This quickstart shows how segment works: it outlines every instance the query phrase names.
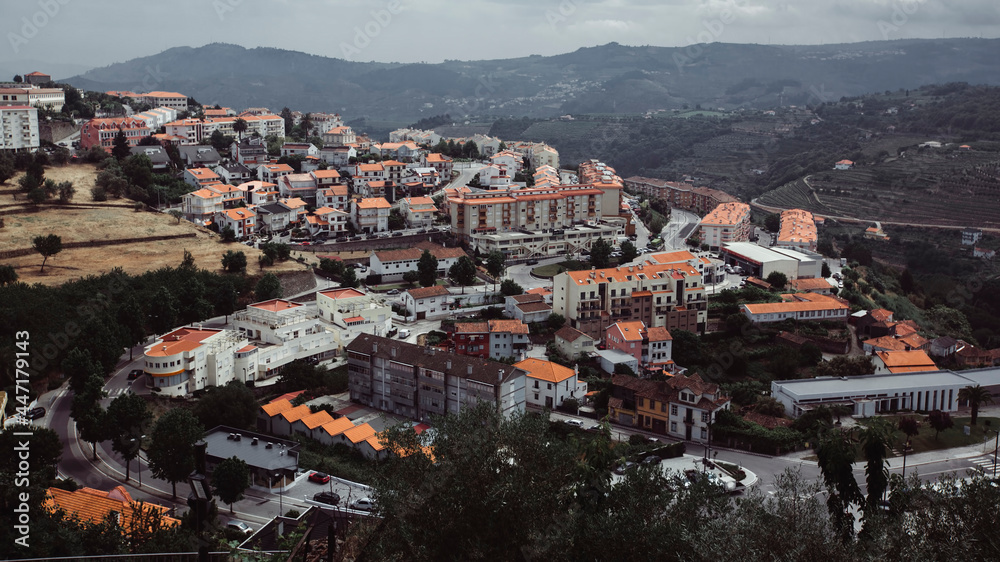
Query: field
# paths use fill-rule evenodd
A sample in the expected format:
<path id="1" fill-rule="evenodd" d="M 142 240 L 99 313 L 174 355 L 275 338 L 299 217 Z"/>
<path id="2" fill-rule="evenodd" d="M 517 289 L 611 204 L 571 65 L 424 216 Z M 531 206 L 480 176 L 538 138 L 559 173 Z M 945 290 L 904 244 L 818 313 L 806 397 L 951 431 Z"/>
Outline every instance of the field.
<path id="1" fill-rule="evenodd" d="M 14 266 L 21 282 L 55 285 L 90 275 L 97 275 L 119 266 L 128 273 L 137 274 L 162 267 L 180 265 L 185 249 L 193 254 L 197 267 L 211 270 L 220 269 L 221 256 L 229 249 L 242 251 L 248 256 L 248 271 L 255 271 L 259 251 L 241 244 L 222 244 L 215 233 L 183 220 L 179 222 L 169 215 L 153 212 L 135 212 L 128 199 L 112 200 L 93 207 L 63 207 L 48 204 L 39 212 L 24 212 L 25 207 L 9 207 L 24 200 L 24 196 L 1 193 L 0 210 L 3 214 L 4 228 L 0 230 L 0 252 L 4 251 L 31 248 L 34 236 L 58 234 L 64 243 L 187 234 L 194 233 L 195 237 L 82 248 L 68 248 L 47 260 L 44 272 L 39 271 L 43 259 L 36 253 L 1 260 L 3 264 Z M 47 169 L 45 177 L 57 181 L 72 181 L 77 190 L 72 202 L 91 204 L 89 191 L 97 174 L 93 166 L 81 164 Z M 285 271 L 302 271 L 303 265 L 290 261 L 268 269 L 278 273 Z M 17 185 L 16 177 L 3 186 L 8 190 Z"/>

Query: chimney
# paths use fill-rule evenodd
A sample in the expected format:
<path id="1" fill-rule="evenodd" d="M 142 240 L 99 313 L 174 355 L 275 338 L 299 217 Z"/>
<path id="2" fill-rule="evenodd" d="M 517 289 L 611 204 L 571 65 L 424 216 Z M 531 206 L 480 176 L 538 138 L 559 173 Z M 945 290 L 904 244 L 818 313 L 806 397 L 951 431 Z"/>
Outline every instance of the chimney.
<path id="1" fill-rule="evenodd" d="M 448 359 L 446 363 L 446 369 L 451 371 L 452 365 L 451 359 Z"/>
<path id="2" fill-rule="evenodd" d="M 373 354 L 377 353 L 377 342 L 373 342 L 372 347 L 372 352 Z"/>
<path id="3" fill-rule="evenodd" d="M 473 373 L 473 365 L 469 364 L 467 367 L 467 374 L 471 376 Z"/>

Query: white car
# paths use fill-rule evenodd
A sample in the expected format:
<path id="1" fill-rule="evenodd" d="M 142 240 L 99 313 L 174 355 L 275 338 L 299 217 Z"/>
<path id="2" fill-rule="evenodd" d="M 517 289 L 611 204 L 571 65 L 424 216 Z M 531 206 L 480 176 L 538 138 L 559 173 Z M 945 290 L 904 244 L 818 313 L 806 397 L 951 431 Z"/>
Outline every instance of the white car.
<path id="1" fill-rule="evenodd" d="M 375 509 L 375 501 L 369 497 L 365 497 L 354 501 L 350 503 L 349 508 L 360 511 L 371 511 Z"/>
<path id="2" fill-rule="evenodd" d="M 575 427 L 582 428 L 584 424 L 581 420 L 575 419 L 564 420 L 566 424 Z"/>

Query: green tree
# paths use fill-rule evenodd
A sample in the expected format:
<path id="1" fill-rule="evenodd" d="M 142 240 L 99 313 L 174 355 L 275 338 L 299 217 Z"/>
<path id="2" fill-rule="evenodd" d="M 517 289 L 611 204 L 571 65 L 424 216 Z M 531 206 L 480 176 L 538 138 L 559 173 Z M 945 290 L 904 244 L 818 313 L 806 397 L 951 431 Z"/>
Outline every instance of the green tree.
<path id="1" fill-rule="evenodd" d="M 234 230 L 231 226 L 227 225 L 220 231 L 220 237 L 222 242 L 230 243 L 236 241 L 236 234 Z"/>
<path id="2" fill-rule="evenodd" d="M 772 233 L 777 233 L 780 229 L 781 218 L 779 214 L 775 213 L 771 213 L 766 216 L 764 220 L 764 225 L 766 230 Z"/>
<path id="3" fill-rule="evenodd" d="M 911 273 L 909 269 L 907 268 L 903 270 L 900 276 L 900 287 L 904 294 L 908 294 L 914 292 L 915 286 L 915 282 Z"/>
<path id="4" fill-rule="evenodd" d="M 770 284 L 777 289 L 783 289 L 787 283 L 787 277 L 784 273 L 777 271 L 773 271 L 767 276 L 766 281 Z"/>
<path id="5" fill-rule="evenodd" d="M 216 291 L 214 300 L 215 314 L 226 316 L 226 323 L 228 323 L 228 316 L 236 311 L 238 294 L 232 282 L 227 280 L 219 285 Z"/>
<path id="6" fill-rule="evenodd" d="M 179 224 L 180 221 L 183 217 L 183 213 L 180 211 L 176 209 L 172 209 L 167 213 L 171 216 L 177 220 L 176 224 Z"/>
<path id="7" fill-rule="evenodd" d="M 638 257 L 639 253 L 634 244 L 630 241 L 623 241 L 620 246 L 620 250 L 622 254 L 620 261 L 622 263 L 627 263 L 633 260 Z"/>
<path id="8" fill-rule="evenodd" d="M 148 316 L 150 327 L 153 333 L 159 334 L 166 333 L 176 325 L 178 317 L 178 302 L 176 297 L 164 286 L 159 286 L 149 304 Z"/>
<path id="9" fill-rule="evenodd" d="M 449 277 L 454 281 L 463 287 L 462 293 L 464 294 L 464 290 L 466 286 L 474 284 L 476 279 L 476 266 L 469 257 L 463 255 L 453 264 L 449 270 Z"/>
<path id="10" fill-rule="evenodd" d="M 234 513 L 233 504 L 242 499 L 244 494 L 250 483 L 250 472 L 247 463 L 238 457 L 234 456 L 220 462 L 214 470 L 212 477 L 212 483 L 215 494 L 221 500 L 230 506 L 230 512 Z"/>
<path id="11" fill-rule="evenodd" d="M 703 364 L 704 358 L 703 345 L 699 336 L 692 332 L 685 330 L 673 330 L 671 333 L 673 340 L 673 358 L 678 365 L 689 368 L 695 365 Z"/>
<path id="12" fill-rule="evenodd" d="M 602 269 L 610 267 L 610 256 L 612 252 L 612 247 L 610 243 L 603 239 L 599 239 L 592 244 L 591 249 L 590 262 L 592 266 L 598 269 Z"/>
<path id="13" fill-rule="evenodd" d="M 512 279 L 504 279 L 500 286 L 500 291 L 503 296 L 511 296 L 524 294 L 524 288 L 521 286 Z"/>
<path id="14" fill-rule="evenodd" d="M 419 275 L 419 282 L 422 287 L 427 287 L 435 285 L 437 281 L 437 275 L 438 261 L 436 257 L 431 254 L 428 250 L 424 250 L 417 264 L 417 271 Z"/>
<path id="15" fill-rule="evenodd" d="M 136 394 L 125 393 L 114 399 L 109 406 L 107 412 L 107 420 L 113 451 L 121 455 L 126 464 L 126 481 L 130 480 L 130 468 L 131 460 L 137 457 L 141 448 L 142 440 L 147 434 L 152 417 L 145 399 Z"/>
<path id="16" fill-rule="evenodd" d="M 280 280 L 272 273 L 266 273 L 258 282 L 254 290 L 255 298 L 259 302 L 283 297 L 283 293 Z"/>
<path id="17" fill-rule="evenodd" d="M 822 264 L 821 269 L 821 277 L 826 278 L 827 278 L 831 277 L 832 273 L 830 268 L 828 264 L 824 261 Z"/>
<path id="18" fill-rule="evenodd" d="M 48 258 L 62 251 L 62 242 L 60 236 L 53 234 L 49 234 L 45 236 L 38 236 L 33 239 L 32 244 L 35 251 L 43 255 L 43 262 L 40 270 L 44 272 L 44 266 Z"/>
<path id="19" fill-rule="evenodd" d="M 74 346 L 66 355 L 61 364 L 64 376 L 68 379 L 70 390 L 77 394 L 83 393 L 87 383 L 93 373 L 103 378 L 104 373 L 100 364 L 92 359 L 92 355 L 88 349 L 84 349 Z"/>
<path id="20" fill-rule="evenodd" d="M 113 144 L 111 153 L 113 157 L 119 161 L 122 161 L 130 156 L 130 147 L 126 136 L 123 129 L 119 129 L 113 140 Z"/>
<path id="21" fill-rule="evenodd" d="M 237 133 L 239 139 L 242 141 L 243 133 L 247 130 L 248 126 L 247 122 L 241 117 L 235 120 L 232 127 L 234 132 Z"/>
<path id="22" fill-rule="evenodd" d="M 360 282 L 357 277 L 355 268 L 351 267 L 345 267 L 340 275 L 341 279 L 341 287 L 355 288 L 359 286 Z"/>
<path id="23" fill-rule="evenodd" d="M 120 333 L 126 345 L 129 349 L 130 361 L 133 356 L 133 348 L 137 345 L 145 340 L 146 335 L 144 323 L 145 317 L 145 313 L 134 294 L 131 293 L 124 297 L 116 311 L 116 319 Z"/>
<path id="24" fill-rule="evenodd" d="M 934 410 L 928 413 L 928 423 L 935 431 L 935 439 L 937 440 L 940 432 L 948 429 L 954 426 L 954 422 L 949 413 L 941 410 Z"/>
<path id="25" fill-rule="evenodd" d="M 221 387 L 212 387 L 194 404 L 193 411 L 203 427 L 210 429 L 222 425 L 245 429 L 251 428 L 256 417 L 259 406 L 254 398 L 253 392 L 242 382 L 233 380 Z"/>
<path id="26" fill-rule="evenodd" d="M 488 255 L 485 262 L 485 266 L 487 270 L 494 279 L 494 283 L 496 286 L 497 281 L 503 274 L 506 268 L 506 258 L 503 252 L 499 250 L 492 250 Z"/>
<path id="27" fill-rule="evenodd" d="M 900 418 L 897 426 L 898 430 L 902 432 L 907 436 L 908 440 L 919 433 L 919 422 L 917 418 L 912 416 L 906 416 L 901 418 Z"/>
<path id="28" fill-rule="evenodd" d="M 412 287 L 419 281 L 420 277 L 417 271 L 410 270 L 403 273 L 402 277 L 403 281 Z"/>
<path id="29" fill-rule="evenodd" d="M 816 376 L 832 377 L 839 378 L 874 374 L 875 368 L 869 356 L 838 356 L 828 361 L 820 362 L 817 366 Z"/>
<path id="30" fill-rule="evenodd" d="M 849 542 L 854 535 L 854 518 L 848 510 L 851 504 L 860 505 L 864 499 L 853 473 L 853 467 L 855 460 L 855 445 L 849 433 L 836 428 L 822 436 L 816 450 L 818 463 L 828 491 L 827 505 L 834 527 L 844 543 Z"/>
<path id="31" fill-rule="evenodd" d="M 245 273 L 247 265 L 247 259 L 245 253 L 241 251 L 228 250 L 223 256 L 221 262 L 224 271 L 235 273 Z"/>
<path id="32" fill-rule="evenodd" d="M 164 479 L 172 484 L 172 499 L 176 499 L 176 483 L 186 479 L 194 469 L 194 444 L 203 437 L 204 429 L 192 413 L 187 408 L 174 408 L 169 410 L 158 419 L 153 429 L 147 454 L 150 469 L 154 477 Z"/>
<path id="33" fill-rule="evenodd" d="M 556 313 L 551 313 L 548 318 L 546 322 L 548 327 L 551 331 L 556 331 L 561 328 L 566 324 L 566 320 L 564 316 Z"/>
<path id="34" fill-rule="evenodd" d="M 860 439 L 863 453 L 866 459 L 866 479 L 868 495 L 866 511 L 879 509 L 879 503 L 883 498 L 888 488 L 889 480 L 889 472 L 887 459 L 891 446 L 893 427 L 885 418 L 875 417 L 865 421 L 860 432 Z"/>
<path id="35" fill-rule="evenodd" d="M 967 386 L 959 390 L 958 397 L 959 401 L 968 402 L 971 409 L 971 419 L 970 424 L 973 426 L 977 425 L 979 411 L 981 404 L 993 404 L 993 397 L 991 392 L 987 389 L 977 384 L 973 386 Z"/>
<path id="36" fill-rule="evenodd" d="M 0 265 L 0 286 L 9 285 L 16 283 L 18 279 L 18 274 L 12 265 Z"/>

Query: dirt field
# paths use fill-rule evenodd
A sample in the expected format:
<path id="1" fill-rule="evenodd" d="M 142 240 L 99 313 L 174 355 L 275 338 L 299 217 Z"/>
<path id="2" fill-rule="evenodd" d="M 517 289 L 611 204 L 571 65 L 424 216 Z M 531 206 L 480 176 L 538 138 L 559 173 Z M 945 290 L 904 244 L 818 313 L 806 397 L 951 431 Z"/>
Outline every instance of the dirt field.
<path id="1" fill-rule="evenodd" d="M 249 272 L 256 273 L 259 251 L 239 243 L 222 244 L 214 233 L 183 220 L 179 223 L 169 215 L 153 212 L 136 212 L 131 209 L 105 206 L 88 209 L 65 209 L 52 206 L 38 213 L 4 214 L 5 226 L 0 232 L 0 250 L 30 248 L 32 237 L 53 233 L 61 236 L 63 243 L 91 240 L 116 239 L 179 234 L 194 232 L 197 237 L 90 248 L 68 248 L 47 260 L 44 273 L 39 272 L 42 260 L 38 253 L 2 261 L 14 266 L 22 282 L 55 285 L 90 275 L 97 275 L 119 266 L 132 275 L 166 266 L 176 266 L 182 262 L 184 249 L 192 253 L 197 267 L 212 270 L 221 269 L 221 256 L 230 249 L 243 251 L 247 256 Z M 90 192 L 96 173 L 94 166 L 82 164 L 46 169 L 46 177 L 58 181 L 72 180 L 77 190 L 73 200 L 78 203 L 91 203 Z M 290 261 L 267 269 L 276 273 L 304 270 L 303 265 Z M 0 205 L 15 203 L 13 195 L 0 194 Z M 107 205 L 132 203 L 129 199 L 107 201 Z M 9 189 L 18 185 L 16 176 L 2 188 Z M 318 261 L 312 254 L 305 254 L 307 261 Z"/>

